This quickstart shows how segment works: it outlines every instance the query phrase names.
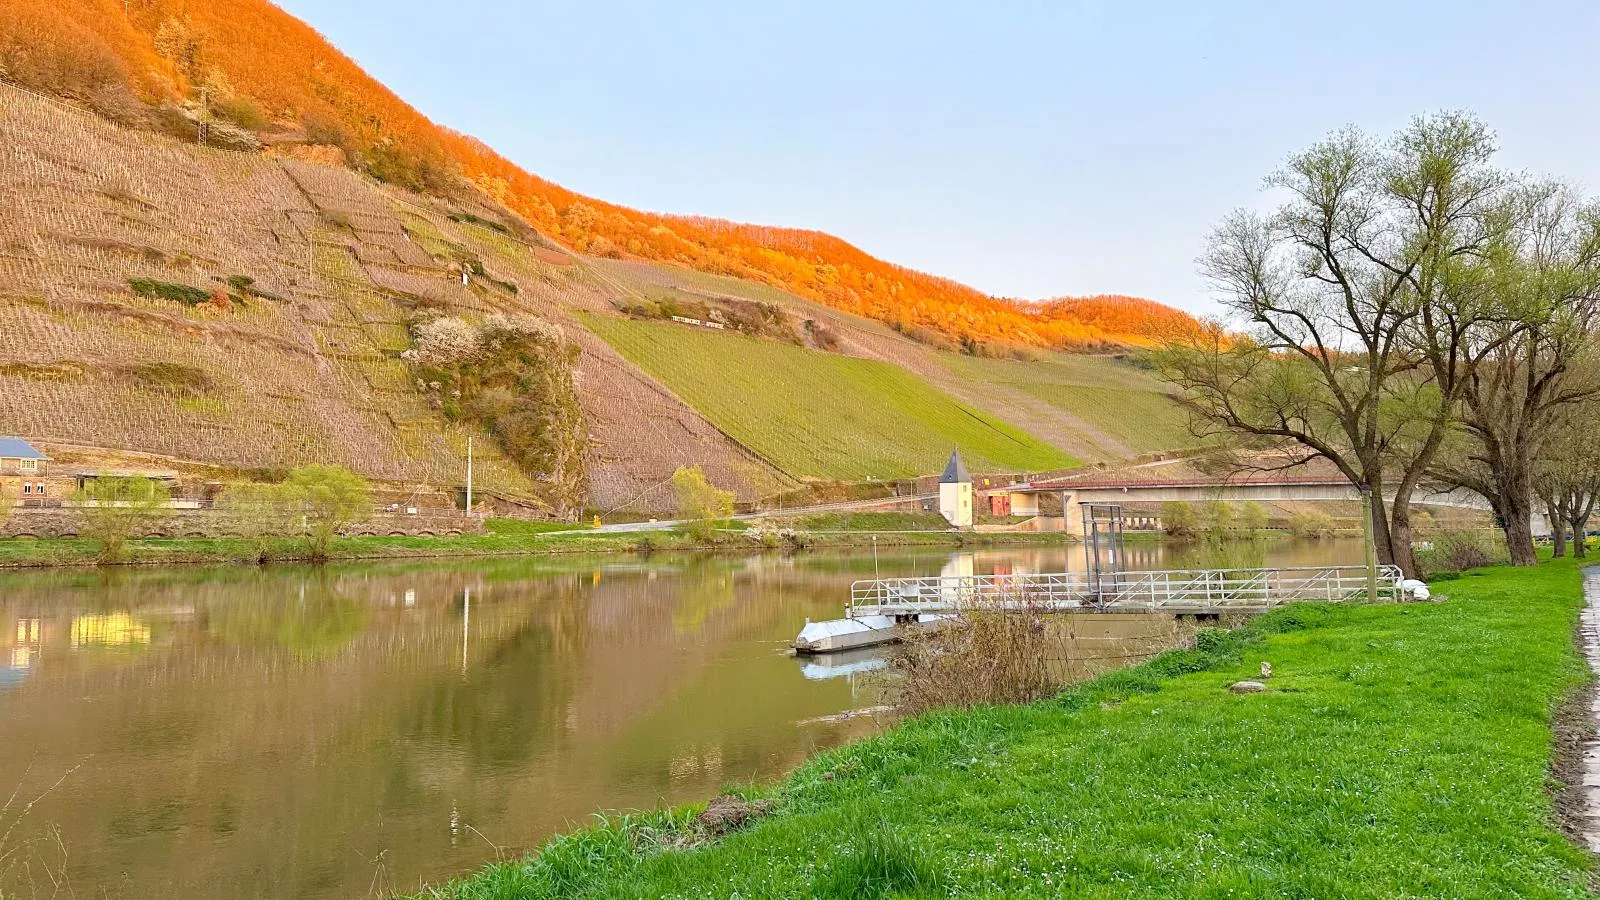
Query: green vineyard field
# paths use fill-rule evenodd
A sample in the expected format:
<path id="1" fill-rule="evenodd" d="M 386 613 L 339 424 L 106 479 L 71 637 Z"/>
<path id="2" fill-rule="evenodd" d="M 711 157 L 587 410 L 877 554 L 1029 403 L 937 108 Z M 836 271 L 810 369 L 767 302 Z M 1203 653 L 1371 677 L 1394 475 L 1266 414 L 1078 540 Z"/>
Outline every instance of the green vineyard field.
<path id="1" fill-rule="evenodd" d="M 582 323 L 732 437 L 791 476 L 855 480 L 904 477 L 938 472 L 952 448 L 957 446 L 975 471 L 1038 471 L 1072 466 L 1077 460 L 1019 428 L 956 401 L 913 374 L 894 365 L 682 326 L 585 315 Z"/>

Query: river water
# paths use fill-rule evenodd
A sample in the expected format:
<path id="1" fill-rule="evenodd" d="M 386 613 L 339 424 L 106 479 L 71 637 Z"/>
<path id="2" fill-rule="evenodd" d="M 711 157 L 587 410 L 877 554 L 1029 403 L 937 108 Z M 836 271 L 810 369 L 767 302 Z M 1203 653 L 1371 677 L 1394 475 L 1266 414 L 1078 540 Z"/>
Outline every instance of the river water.
<path id="1" fill-rule="evenodd" d="M 809 663 L 784 652 L 805 620 L 838 617 L 852 579 L 872 576 L 1080 569 L 1080 549 L 1052 546 L 955 554 L 943 551 L 705 557 L 499 559 L 270 568 L 236 567 L 0 574 L 0 800 L 16 791 L 0 823 L 0 895 L 52 896 L 52 879 L 67 878 L 71 896 L 122 898 L 346 898 L 386 896 L 537 845 L 554 832 L 584 825 L 596 813 L 707 799 L 732 782 L 776 778 L 815 752 L 882 728 L 881 717 L 836 715 L 880 705 L 883 680 L 876 655 Z M 1131 544 L 1129 569 L 1211 565 L 1313 565 L 1360 560 L 1359 546 L 1344 540 L 1212 550 Z M 1072 648 L 1090 672 L 1159 650 L 1163 625 L 1154 618 L 1084 617 Z"/>

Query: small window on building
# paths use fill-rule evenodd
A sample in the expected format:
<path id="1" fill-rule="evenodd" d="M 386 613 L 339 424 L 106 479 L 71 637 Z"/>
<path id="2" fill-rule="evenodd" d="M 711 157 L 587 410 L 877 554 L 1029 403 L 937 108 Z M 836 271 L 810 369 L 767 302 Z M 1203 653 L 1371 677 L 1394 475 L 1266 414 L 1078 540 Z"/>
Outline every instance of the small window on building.
<path id="1" fill-rule="evenodd" d="M 38 471 L 38 460 L 30 458 L 20 459 L 20 470 L 28 472 Z"/>
<path id="2" fill-rule="evenodd" d="M 33 492 L 33 483 L 29 482 L 25 482 L 23 486 L 23 495 L 31 495 Z"/>

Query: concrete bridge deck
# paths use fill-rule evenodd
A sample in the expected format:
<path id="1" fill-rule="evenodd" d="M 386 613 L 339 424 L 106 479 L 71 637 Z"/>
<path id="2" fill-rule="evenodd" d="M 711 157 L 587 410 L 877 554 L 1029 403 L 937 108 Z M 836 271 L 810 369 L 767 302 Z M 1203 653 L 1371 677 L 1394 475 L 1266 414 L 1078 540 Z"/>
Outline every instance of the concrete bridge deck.
<path id="1" fill-rule="evenodd" d="M 1016 515 L 1038 515 L 1038 495 L 1059 495 L 1062 501 L 1064 529 L 1069 533 L 1082 535 L 1082 507 L 1086 504 L 1113 504 L 1210 501 L 1259 502 L 1360 501 L 1356 486 L 1341 476 L 1297 476 L 1271 472 L 1249 472 L 1227 477 L 1136 478 L 1113 475 L 1105 477 L 1088 476 L 1023 482 L 996 489 L 991 492 L 1009 494 L 1009 506 Z M 1488 501 L 1477 493 L 1463 489 L 1423 486 L 1414 492 L 1411 503 L 1490 511 Z"/>

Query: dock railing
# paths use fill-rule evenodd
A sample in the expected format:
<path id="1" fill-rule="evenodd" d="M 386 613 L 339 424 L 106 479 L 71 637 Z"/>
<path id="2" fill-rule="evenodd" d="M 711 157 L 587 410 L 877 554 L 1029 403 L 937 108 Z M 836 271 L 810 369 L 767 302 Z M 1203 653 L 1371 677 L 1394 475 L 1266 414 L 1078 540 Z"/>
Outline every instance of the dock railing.
<path id="1" fill-rule="evenodd" d="M 1369 572 L 1363 565 L 1289 568 L 1181 570 L 1104 573 L 1096 580 L 1085 572 L 922 577 L 861 580 L 852 585 L 848 616 L 914 614 L 955 611 L 972 607 L 1045 609 L 1050 611 L 1153 612 L 1184 612 L 1260 611 L 1302 599 L 1340 602 L 1364 598 Z M 1387 600 L 1401 599 L 1401 570 L 1394 566 L 1378 566 L 1378 597 Z"/>

